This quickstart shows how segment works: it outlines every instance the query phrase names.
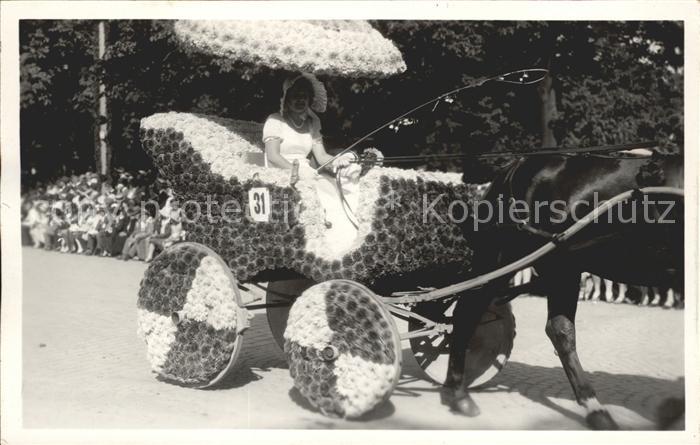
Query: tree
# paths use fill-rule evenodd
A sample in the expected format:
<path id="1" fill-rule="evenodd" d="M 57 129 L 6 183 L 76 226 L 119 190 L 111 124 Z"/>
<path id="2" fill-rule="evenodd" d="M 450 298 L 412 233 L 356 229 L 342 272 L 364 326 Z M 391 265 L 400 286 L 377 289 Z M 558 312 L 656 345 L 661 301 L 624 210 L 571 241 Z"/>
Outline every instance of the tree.
<path id="1" fill-rule="evenodd" d="M 20 24 L 20 136 L 23 183 L 29 179 L 29 173 L 33 168 L 42 179 L 57 173 L 68 173 L 71 168 L 81 171 L 89 168 L 92 162 L 92 123 L 94 96 L 86 86 L 93 82 L 94 76 L 92 69 L 93 59 L 91 55 L 92 39 L 90 24 L 84 21 L 47 21 L 23 20 Z"/>

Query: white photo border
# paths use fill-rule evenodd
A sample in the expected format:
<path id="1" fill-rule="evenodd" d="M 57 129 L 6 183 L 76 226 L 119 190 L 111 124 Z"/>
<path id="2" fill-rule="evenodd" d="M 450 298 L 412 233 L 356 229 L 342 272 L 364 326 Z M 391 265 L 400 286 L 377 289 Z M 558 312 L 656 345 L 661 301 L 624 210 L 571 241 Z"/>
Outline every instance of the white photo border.
<path id="1" fill-rule="evenodd" d="M 231 2 L 49 1 L 43 2 L 21 1 L 0 3 L 2 72 L 0 78 L 2 173 L 1 177 L 2 277 L 1 363 L 2 369 L 2 444 L 39 443 L 55 444 L 138 443 L 232 443 L 324 443 L 398 443 L 403 444 L 484 442 L 495 443 L 595 443 L 673 444 L 697 443 L 700 439 L 698 415 L 699 386 L 698 303 L 698 202 L 700 116 L 698 110 L 700 19 L 700 4 L 692 0 L 682 1 L 520 1 L 418 2 L 396 1 L 372 2 Z M 678 432 L 646 431 L 603 432 L 457 431 L 395 430 L 388 431 L 254 430 L 43 429 L 23 429 L 22 424 L 22 347 L 22 277 L 20 224 L 19 95 L 19 19 L 75 19 L 85 19 L 303 19 L 426 19 L 505 20 L 684 20 L 685 44 L 684 103 L 685 159 L 686 226 L 685 337 L 686 430 Z"/>

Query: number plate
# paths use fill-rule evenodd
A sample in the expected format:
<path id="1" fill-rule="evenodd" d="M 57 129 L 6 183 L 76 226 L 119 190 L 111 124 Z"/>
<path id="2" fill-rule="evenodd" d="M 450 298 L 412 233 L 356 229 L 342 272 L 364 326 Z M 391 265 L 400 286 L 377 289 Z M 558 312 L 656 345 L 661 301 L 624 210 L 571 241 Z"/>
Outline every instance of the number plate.
<path id="1" fill-rule="evenodd" d="M 269 222 L 270 218 L 270 211 L 271 205 L 269 188 L 260 187 L 258 188 L 251 188 L 249 191 L 249 207 L 251 218 L 257 222 Z"/>

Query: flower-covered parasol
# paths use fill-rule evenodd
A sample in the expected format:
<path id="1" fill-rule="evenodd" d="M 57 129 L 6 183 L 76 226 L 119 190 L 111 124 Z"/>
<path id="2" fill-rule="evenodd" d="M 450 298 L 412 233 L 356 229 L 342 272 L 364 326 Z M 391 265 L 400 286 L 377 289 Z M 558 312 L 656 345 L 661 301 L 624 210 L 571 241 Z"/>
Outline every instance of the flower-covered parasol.
<path id="1" fill-rule="evenodd" d="M 406 65 L 394 43 L 385 38 L 366 21 L 350 20 L 305 21 L 299 20 L 273 21 L 258 20 L 254 21 L 191 21 L 185 20 L 174 23 L 174 32 L 186 49 L 211 55 L 222 59 L 266 66 L 270 68 L 349 77 L 385 77 L 405 71 Z"/>

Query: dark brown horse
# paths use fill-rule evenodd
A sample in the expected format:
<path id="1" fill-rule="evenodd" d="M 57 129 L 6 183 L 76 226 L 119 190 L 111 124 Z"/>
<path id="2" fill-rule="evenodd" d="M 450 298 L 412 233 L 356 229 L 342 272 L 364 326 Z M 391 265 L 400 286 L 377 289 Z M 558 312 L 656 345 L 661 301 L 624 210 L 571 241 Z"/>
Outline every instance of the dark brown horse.
<path id="1" fill-rule="evenodd" d="M 539 275 L 538 292 L 547 297 L 548 313 L 545 331 L 557 352 L 578 402 L 586 408 L 588 425 L 595 429 L 616 429 L 617 425 L 607 411 L 598 401 L 594 390 L 585 375 L 576 352 L 575 323 L 580 275 L 583 270 L 615 281 L 643 285 L 683 285 L 683 200 L 677 195 L 638 195 L 608 212 L 557 249 L 534 264 Z M 468 236 L 475 241 L 474 273 L 478 275 L 507 264 L 531 252 L 571 225 L 603 201 L 623 192 L 649 186 L 683 187 L 683 160 L 681 156 L 660 155 L 655 153 L 653 157 L 637 158 L 592 155 L 586 156 L 535 155 L 516 160 L 493 182 L 482 204 L 492 206 L 495 216 L 475 227 L 474 220 L 484 221 L 483 215 L 475 215 L 465 226 Z M 494 300 L 507 293 L 508 277 L 461 296 L 454 313 L 454 328 L 444 402 L 457 412 L 472 416 L 480 413 L 462 379 L 466 346 L 487 306 Z M 499 202 L 504 210 L 500 219 L 498 214 Z M 508 209 L 521 210 L 509 214 Z"/>

